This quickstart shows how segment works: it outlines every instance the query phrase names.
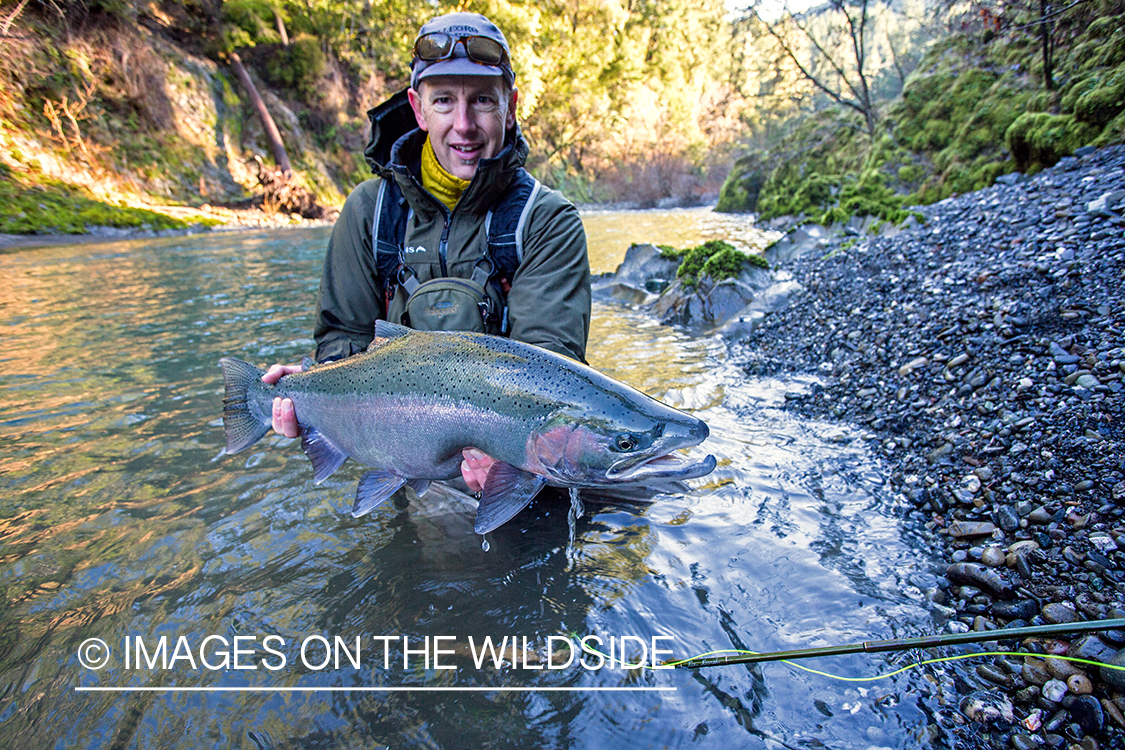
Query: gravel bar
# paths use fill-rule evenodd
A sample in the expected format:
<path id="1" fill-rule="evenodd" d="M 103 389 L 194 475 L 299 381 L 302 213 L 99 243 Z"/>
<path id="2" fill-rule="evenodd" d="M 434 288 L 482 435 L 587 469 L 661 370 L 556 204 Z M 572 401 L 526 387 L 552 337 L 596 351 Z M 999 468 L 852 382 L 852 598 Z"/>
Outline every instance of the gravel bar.
<path id="1" fill-rule="evenodd" d="M 732 348 L 733 357 L 748 374 L 818 373 L 819 385 L 787 399 L 788 407 L 808 417 L 863 425 L 887 466 L 892 487 L 908 500 L 907 525 L 930 540 L 943 561 L 927 594 L 949 632 L 1125 617 L 1125 147 L 1112 147 L 1069 158 L 1033 177 L 1007 176 L 1008 182 L 921 208 L 926 223 L 889 238 L 840 233 L 812 253 L 785 264 L 804 289 Z M 1050 658 L 1058 654 L 1125 666 L 1125 631 L 1104 631 L 1078 638 L 1018 641 L 997 635 L 997 648 L 1027 652 L 1027 657 L 991 657 L 958 665 L 934 719 L 933 733 L 960 747 L 1125 749 L 1125 672 Z"/>

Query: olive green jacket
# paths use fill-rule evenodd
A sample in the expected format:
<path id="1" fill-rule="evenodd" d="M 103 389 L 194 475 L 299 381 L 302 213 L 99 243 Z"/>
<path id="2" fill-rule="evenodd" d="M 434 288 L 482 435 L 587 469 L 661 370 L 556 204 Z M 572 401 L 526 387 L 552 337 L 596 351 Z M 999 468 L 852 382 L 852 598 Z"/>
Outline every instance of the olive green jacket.
<path id="1" fill-rule="evenodd" d="M 400 322 L 406 299 L 405 290 L 392 284 L 393 298 L 386 300 L 387 288 L 378 274 L 372 244 L 372 228 L 380 179 L 395 179 L 412 211 L 405 234 L 406 260 L 421 282 L 440 276 L 470 277 L 487 244 L 485 218 L 526 158 L 527 147 L 517 126 L 508 132 L 504 149 L 497 157 L 481 161 L 474 177 L 452 212 L 422 187 L 419 176 L 421 148 L 427 135 L 418 128 L 395 140 L 387 164 L 371 163 L 379 177 L 362 183 L 351 192 L 334 227 L 324 265 L 319 293 L 315 330 L 317 361 L 336 359 L 364 351 L 373 338 L 374 324 L 379 319 Z M 510 337 L 584 361 L 591 313 L 590 274 L 584 229 L 576 208 L 559 194 L 544 187 L 533 198 L 523 232 L 523 254 L 507 295 Z"/>

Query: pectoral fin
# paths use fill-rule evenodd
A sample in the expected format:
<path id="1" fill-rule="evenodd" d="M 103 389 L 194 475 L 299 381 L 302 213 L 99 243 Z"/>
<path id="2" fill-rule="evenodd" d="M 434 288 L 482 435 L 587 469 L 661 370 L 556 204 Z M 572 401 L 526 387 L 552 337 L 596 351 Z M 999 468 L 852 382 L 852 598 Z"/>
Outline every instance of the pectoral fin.
<path id="1" fill-rule="evenodd" d="M 357 488 L 356 500 L 351 512 L 352 516 L 357 518 L 367 514 L 388 498 L 407 483 L 406 479 L 384 471 L 369 471 L 363 475 Z"/>
<path id="2" fill-rule="evenodd" d="M 546 478 L 520 469 L 509 464 L 498 462 L 491 468 L 485 483 L 475 522 L 475 532 L 482 535 L 497 528 L 512 518 L 530 503 L 547 482 Z"/>
<path id="3" fill-rule="evenodd" d="M 349 457 L 338 448 L 314 427 L 307 426 L 302 429 L 302 447 L 312 463 L 314 471 L 314 482 L 319 483 L 338 470 Z"/>

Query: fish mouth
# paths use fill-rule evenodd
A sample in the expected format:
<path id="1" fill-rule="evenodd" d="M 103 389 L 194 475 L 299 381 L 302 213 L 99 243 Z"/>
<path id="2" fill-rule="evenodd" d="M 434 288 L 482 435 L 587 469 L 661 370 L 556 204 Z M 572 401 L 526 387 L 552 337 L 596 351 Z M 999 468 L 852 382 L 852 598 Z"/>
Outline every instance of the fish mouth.
<path id="1" fill-rule="evenodd" d="M 717 462 L 712 454 L 696 462 L 674 454 L 664 454 L 637 461 L 636 458 L 625 459 L 614 464 L 606 473 L 606 480 L 616 484 L 637 483 L 646 483 L 656 480 L 678 480 L 696 478 L 710 473 L 716 468 Z"/>

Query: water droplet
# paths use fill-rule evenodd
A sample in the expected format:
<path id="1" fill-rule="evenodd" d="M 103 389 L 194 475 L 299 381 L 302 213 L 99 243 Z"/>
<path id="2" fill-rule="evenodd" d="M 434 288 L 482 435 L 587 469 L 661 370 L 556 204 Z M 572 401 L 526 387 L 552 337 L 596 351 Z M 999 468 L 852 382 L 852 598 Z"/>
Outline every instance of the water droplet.
<path id="1" fill-rule="evenodd" d="M 579 489 L 572 486 L 569 490 L 570 500 L 571 501 L 568 513 L 568 526 L 569 532 L 567 550 L 567 558 L 573 564 L 576 558 L 576 529 L 578 519 L 582 517 L 584 513 L 584 507 L 579 497 Z"/>
<path id="2" fill-rule="evenodd" d="M 482 538 L 482 542 L 481 547 L 482 551 L 487 552 L 490 550 L 490 545 L 486 538 Z"/>

